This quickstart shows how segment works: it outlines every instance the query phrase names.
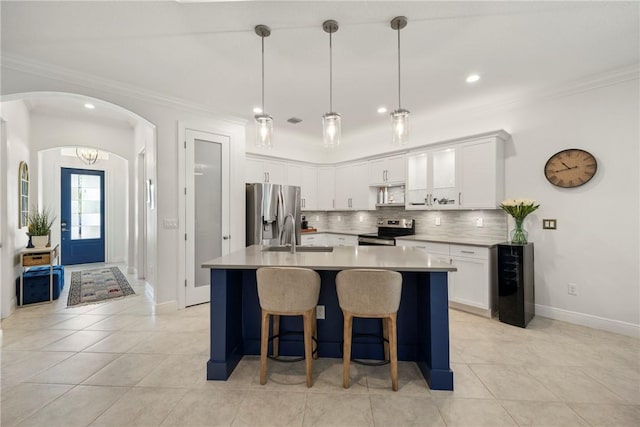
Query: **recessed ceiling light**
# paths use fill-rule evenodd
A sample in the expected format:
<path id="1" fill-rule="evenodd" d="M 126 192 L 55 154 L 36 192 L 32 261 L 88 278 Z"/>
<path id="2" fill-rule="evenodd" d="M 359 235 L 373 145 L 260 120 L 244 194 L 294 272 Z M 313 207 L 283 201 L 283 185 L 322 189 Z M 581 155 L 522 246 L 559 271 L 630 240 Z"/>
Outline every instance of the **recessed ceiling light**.
<path id="1" fill-rule="evenodd" d="M 477 74 L 471 74 L 466 78 L 466 82 L 468 83 L 472 83 L 476 82 L 480 80 L 480 76 Z"/>
<path id="2" fill-rule="evenodd" d="M 85 108 L 90 109 L 95 109 L 95 105 L 94 105 L 90 103 L 85 103 L 84 106 Z"/>
<path id="3" fill-rule="evenodd" d="M 378 113 L 382 114 L 387 112 L 387 108 L 383 106 L 381 108 L 380 106 L 377 110 Z"/>
<path id="4" fill-rule="evenodd" d="M 260 114 L 262 113 L 262 109 L 259 107 L 255 107 L 254 106 L 253 111 L 256 114 Z"/>

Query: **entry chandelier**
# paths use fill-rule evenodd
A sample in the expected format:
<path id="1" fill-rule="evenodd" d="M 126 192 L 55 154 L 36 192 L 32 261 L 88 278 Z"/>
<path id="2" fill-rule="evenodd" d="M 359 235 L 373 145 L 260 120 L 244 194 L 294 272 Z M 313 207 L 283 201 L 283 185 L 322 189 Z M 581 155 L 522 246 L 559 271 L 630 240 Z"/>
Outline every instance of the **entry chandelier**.
<path id="1" fill-rule="evenodd" d="M 269 27 L 265 25 L 257 25 L 255 28 L 255 33 L 261 37 L 262 67 L 262 72 L 261 77 L 262 81 L 261 104 L 261 113 L 254 115 L 256 126 L 256 145 L 260 148 L 272 148 L 273 120 L 271 116 L 265 113 L 264 104 L 264 38 L 270 36 L 271 31 Z"/>
<path id="2" fill-rule="evenodd" d="M 322 26 L 325 32 L 329 33 L 330 62 L 329 85 L 330 88 L 329 93 L 329 112 L 324 114 L 322 117 L 323 127 L 323 141 L 325 147 L 333 147 L 339 145 L 341 140 L 341 117 L 339 113 L 333 112 L 332 103 L 332 34 L 338 31 L 339 27 L 337 22 L 333 20 L 326 20 Z"/>
<path id="3" fill-rule="evenodd" d="M 79 147 L 76 150 L 76 154 L 78 158 L 88 165 L 94 165 L 98 159 L 99 155 L 99 150 L 91 148 Z"/>
<path id="4" fill-rule="evenodd" d="M 400 49 L 401 45 L 400 40 L 400 30 L 407 26 L 407 18 L 402 15 L 391 20 L 391 28 L 397 30 L 398 46 L 398 109 L 391 112 L 392 126 L 392 145 L 404 145 L 408 144 L 408 119 L 410 112 L 401 106 L 401 62 Z"/>

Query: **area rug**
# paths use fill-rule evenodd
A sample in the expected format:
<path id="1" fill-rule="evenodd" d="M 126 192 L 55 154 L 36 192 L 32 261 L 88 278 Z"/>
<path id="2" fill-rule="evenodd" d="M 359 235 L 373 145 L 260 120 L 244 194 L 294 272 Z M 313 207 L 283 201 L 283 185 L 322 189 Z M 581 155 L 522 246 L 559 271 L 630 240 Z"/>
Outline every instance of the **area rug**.
<path id="1" fill-rule="evenodd" d="M 103 268 L 72 272 L 71 283 L 67 305 L 68 307 L 102 302 L 107 300 L 131 295 L 135 293 L 124 275 L 118 267 L 106 267 Z"/>

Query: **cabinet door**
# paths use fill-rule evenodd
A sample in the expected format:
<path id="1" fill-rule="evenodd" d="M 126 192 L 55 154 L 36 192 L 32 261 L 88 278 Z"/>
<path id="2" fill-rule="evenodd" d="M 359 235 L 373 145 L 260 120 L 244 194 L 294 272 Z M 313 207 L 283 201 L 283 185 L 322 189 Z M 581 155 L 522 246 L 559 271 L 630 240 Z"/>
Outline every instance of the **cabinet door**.
<path id="1" fill-rule="evenodd" d="M 266 175 L 264 172 L 263 161 L 249 158 L 245 158 L 245 182 L 250 183 L 259 183 L 266 182 Z"/>
<path id="2" fill-rule="evenodd" d="M 461 205 L 465 208 L 496 208 L 503 199 L 504 195 L 503 161 L 502 157 L 501 142 L 492 139 L 487 141 L 463 145 L 459 150 L 460 154 L 461 176 Z"/>
<path id="3" fill-rule="evenodd" d="M 316 188 L 317 184 L 316 167 L 312 166 L 293 164 L 287 166 L 287 185 L 299 186 L 301 189 L 301 210 L 312 210 L 316 208 Z"/>
<path id="4" fill-rule="evenodd" d="M 440 209 L 454 209 L 459 207 L 460 197 L 458 183 L 459 168 L 457 164 L 458 160 L 457 151 L 454 147 L 438 150 L 430 152 L 431 160 L 431 172 L 429 176 L 431 184 L 431 192 L 429 203 L 429 207 Z"/>
<path id="5" fill-rule="evenodd" d="M 265 161 L 263 165 L 266 176 L 266 182 L 273 184 L 287 184 L 287 175 L 286 171 L 287 169 L 287 165 L 283 163 L 269 161 Z"/>
<path id="6" fill-rule="evenodd" d="M 334 210 L 335 185 L 335 168 L 331 167 L 319 167 L 317 170 L 317 210 Z"/>
<path id="7" fill-rule="evenodd" d="M 314 166 L 304 166 L 302 172 L 302 185 L 301 183 L 302 207 L 303 210 L 313 210 L 317 208 L 317 168 Z"/>
<path id="8" fill-rule="evenodd" d="M 369 185 L 381 185 L 386 184 L 386 161 L 387 160 L 383 159 L 368 161 L 369 167 Z"/>
<path id="9" fill-rule="evenodd" d="M 426 209 L 428 206 L 428 187 L 427 178 L 428 166 L 427 159 L 428 161 L 427 153 L 419 153 L 407 157 L 407 175 L 405 203 L 407 209 Z"/>
<path id="10" fill-rule="evenodd" d="M 397 156 L 386 159 L 386 182 L 389 184 L 400 184 L 405 182 L 406 178 L 406 173 L 405 156 Z"/>
<path id="11" fill-rule="evenodd" d="M 354 191 L 352 187 L 352 175 L 350 166 L 341 166 L 335 168 L 335 210 L 348 210 L 352 209 L 352 195 Z"/>
<path id="12" fill-rule="evenodd" d="M 452 256 L 452 265 L 456 267 L 458 271 L 449 273 L 449 300 L 458 303 L 484 310 L 489 310 L 489 297 L 490 287 L 489 264 L 488 259 L 483 259 Z"/>
<path id="13" fill-rule="evenodd" d="M 349 168 L 348 182 L 351 184 L 351 208 L 357 210 L 364 210 L 375 209 L 375 198 L 374 200 L 375 189 L 371 189 L 368 184 L 367 174 L 368 170 L 368 163 L 353 164 Z"/>

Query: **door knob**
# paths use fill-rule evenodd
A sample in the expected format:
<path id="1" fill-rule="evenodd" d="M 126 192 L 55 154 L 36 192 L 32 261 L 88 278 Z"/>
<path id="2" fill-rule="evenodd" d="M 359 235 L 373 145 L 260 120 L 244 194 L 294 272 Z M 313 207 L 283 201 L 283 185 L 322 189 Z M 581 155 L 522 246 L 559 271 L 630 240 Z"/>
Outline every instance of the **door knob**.
<path id="1" fill-rule="evenodd" d="M 223 240 L 227 240 L 230 239 L 231 236 L 229 235 L 224 235 L 223 238 Z"/>

